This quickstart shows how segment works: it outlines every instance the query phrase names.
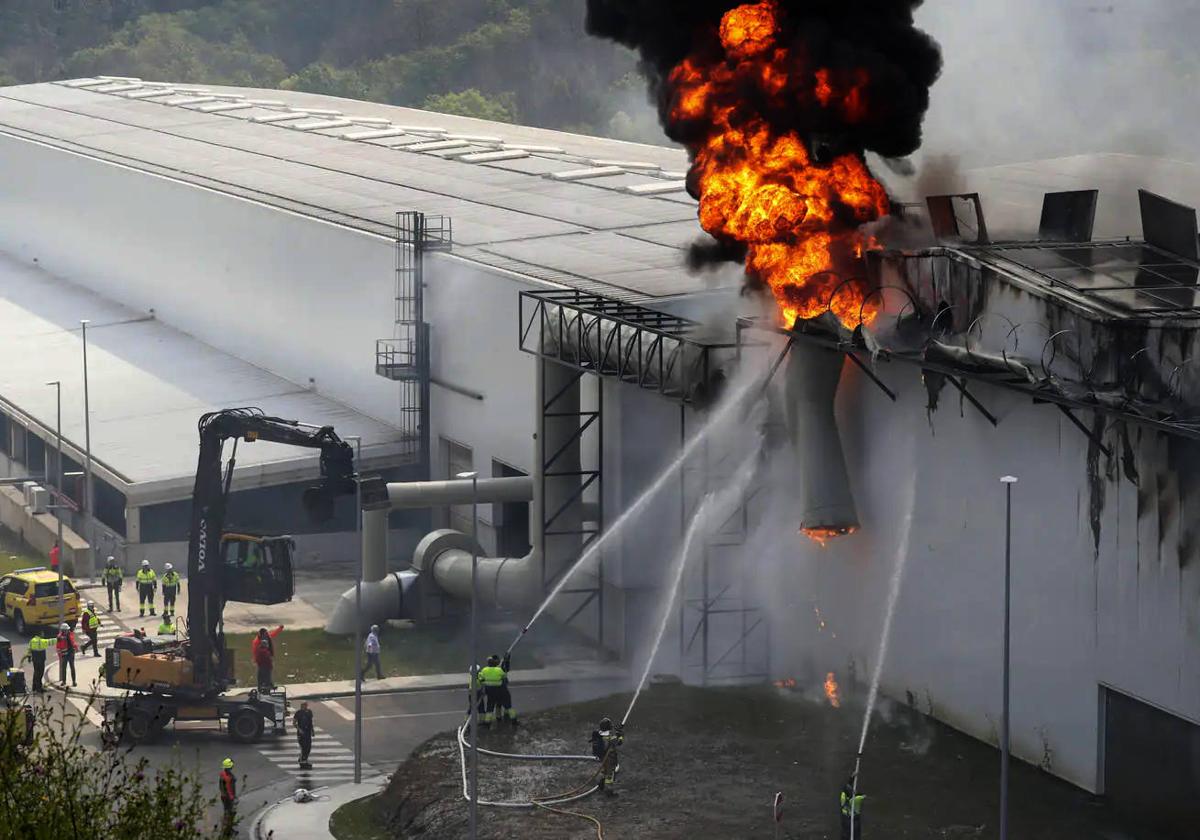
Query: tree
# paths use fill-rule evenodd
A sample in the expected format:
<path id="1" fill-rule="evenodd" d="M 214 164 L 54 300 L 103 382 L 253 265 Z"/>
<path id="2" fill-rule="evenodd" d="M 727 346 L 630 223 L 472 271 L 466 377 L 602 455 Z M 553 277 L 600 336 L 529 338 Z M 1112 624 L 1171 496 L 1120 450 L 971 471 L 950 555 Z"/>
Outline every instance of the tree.
<path id="1" fill-rule="evenodd" d="M 124 840 L 215 840 L 221 836 L 221 826 L 206 824 L 215 801 L 204 796 L 199 782 L 176 764 L 151 770 L 145 758 L 132 760 L 129 748 L 111 748 L 98 753 L 81 744 L 84 723 L 66 718 L 52 723 L 45 711 L 36 714 L 32 744 L 24 745 L 25 711 L 0 705 L 0 836 L 33 840 L 63 840 L 67 838 L 120 838 Z"/>
<path id="2" fill-rule="evenodd" d="M 472 88 L 460 92 L 428 96 L 423 106 L 426 110 L 493 121 L 510 123 L 515 121 L 515 105 L 512 94 L 503 94 L 497 97 L 489 98 L 476 89 Z"/>
<path id="3" fill-rule="evenodd" d="M 368 86 L 360 74 L 352 69 L 341 69 L 322 62 L 318 62 L 309 65 L 299 72 L 288 77 L 280 83 L 280 88 L 357 99 L 369 98 Z"/>

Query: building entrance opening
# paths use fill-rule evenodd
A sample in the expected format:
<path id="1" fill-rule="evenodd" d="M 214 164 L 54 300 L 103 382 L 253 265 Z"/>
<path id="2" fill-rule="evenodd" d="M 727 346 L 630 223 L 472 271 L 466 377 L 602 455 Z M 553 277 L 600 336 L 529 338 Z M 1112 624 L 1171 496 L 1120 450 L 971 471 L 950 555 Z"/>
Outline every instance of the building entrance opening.
<path id="1" fill-rule="evenodd" d="M 1104 792 L 1114 807 L 1140 824 L 1149 826 L 1172 838 L 1194 838 L 1200 821 L 1200 726 L 1114 690 L 1102 688 L 1102 708 L 1104 728 Z"/>

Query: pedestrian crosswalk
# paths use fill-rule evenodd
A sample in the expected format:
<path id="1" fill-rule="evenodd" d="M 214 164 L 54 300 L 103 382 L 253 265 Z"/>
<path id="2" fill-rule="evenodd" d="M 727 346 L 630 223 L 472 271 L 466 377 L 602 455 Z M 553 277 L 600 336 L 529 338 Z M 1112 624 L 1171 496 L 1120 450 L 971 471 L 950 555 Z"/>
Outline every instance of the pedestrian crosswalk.
<path id="1" fill-rule="evenodd" d="M 275 741 L 262 744 L 257 749 L 264 757 L 293 777 L 298 787 L 310 789 L 354 780 L 354 753 L 319 727 L 314 727 L 313 745 L 309 760 L 312 769 L 302 769 L 299 765 L 300 748 L 294 730 Z M 374 771 L 364 762 L 363 777 L 371 775 Z"/>

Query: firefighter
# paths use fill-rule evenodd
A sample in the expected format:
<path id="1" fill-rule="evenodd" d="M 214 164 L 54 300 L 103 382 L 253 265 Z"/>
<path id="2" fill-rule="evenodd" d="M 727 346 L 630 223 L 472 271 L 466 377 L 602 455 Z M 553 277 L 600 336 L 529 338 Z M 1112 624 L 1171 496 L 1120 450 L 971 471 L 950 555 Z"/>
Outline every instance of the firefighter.
<path id="1" fill-rule="evenodd" d="M 176 598 L 181 586 L 181 576 L 173 569 L 173 565 L 169 562 L 164 564 L 164 573 L 161 580 L 163 600 L 163 614 L 174 616 Z"/>
<path id="2" fill-rule="evenodd" d="M 236 778 L 234 774 L 234 763 L 232 758 L 225 758 L 222 763 L 222 769 L 219 775 L 219 789 L 220 797 L 224 810 L 222 831 L 224 836 L 232 838 L 234 824 L 236 820 L 236 805 L 237 801 L 236 784 Z"/>
<path id="3" fill-rule="evenodd" d="M 29 659 L 33 668 L 32 691 L 39 694 L 44 692 L 43 682 L 46 660 L 46 653 L 52 643 L 51 639 L 42 637 L 41 632 L 35 632 L 29 643 L 25 658 Z"/>
<path id="4" fill-rule="evenodd" d="M 68 624 L 64 622 L 60 625 L 58 635 L 56 639 L 56 649 L 58 654 L 59 670 L 59 682 L 65 686 L 66 673 L 69 666 L 71 674 L 72 686 L 76 686 L 75 657 L 78 648 L 74 634 Z"/>
<path id="5" fill-rule="evenodd" d="M 508 671 L 511 663 L 507 654 L 502 661 L 500 656 L 494 654 L 488 658 L 486 666 L 479 670 L 479 678 L 484 691 L 486 702 L 486 709 L 483 719 L 484 726 L 489 726 L 494 722 L 507 720 L 514 726 L 518 725 L 515 711 L 512 707 L 511 694 L 508 687 Z"/>
<path id="6" fill-rule="evenodd" d="M 141 567 L 135 577 L 139 600 L 139 617 L 144 617 L 147 605 L 151 616 L 155 615 L 154 597 L 157 586 L 157 576 L 150 566 L 149 560 L 142 560 Z"/>
<path id="7" fill-rule="evenodd" d="M 486 711 L 486 702 L 483 687 L 480 683 L 479 678 L 480 667 L 476 664 L 472 664 L 469 674 L 469 691 L 467 715 L 467 723 L 469 724 L 473 702 L 477 712 L 479 724 L 484 725 L 484 719 Z"/>
<path id="8" fill-rule="evenodd" d="M 99 657 L 98 648 L 98 632 L 101 622 L 97 614 L 94 602 L 89 600 L 80 618 L 80 626 L 86 636 L 86 640 L 80 654 L 85 654 L 90 645 L 92 649 L 94 657 Z"/>
<path id="9" fill-rule="evenodd" d="M 115 558 L 111 555 L 107 557 L 103 577 L 107 592 L 109 612 L 119 611 L 121 591 L 123 584 L 123 570 L 117 563 Z"/>
<path id="10" fill-rule="evenodd" d="M 847 780 L 840 795 L 841 840 L 861 840 L 862 834 L 862 807 L 865 796 L 856 792 L 856 775 L 852 774 Z"/>
<path id="11" fill-rule="evenodd" d="M 592 732 L 590 740 L 593 756 L 600 760 L 600 780 L 598 786 L 601 791 L 610 796 L 618 795 L 614 789 L 616 774 L 619 768 L 619 757 L 618 748 L 624 743 L 623 728 L 614 727 L 610 718 L 605 717 L 600 720 L 598 729 Z"/>
<path id="12" fill-rule="evenodd" d="M 156 635 L 161 636 L 172 636 L 176 634 L 175 618 L 173 615 L 169 615 L 164 611 L 159 624 Z"/>

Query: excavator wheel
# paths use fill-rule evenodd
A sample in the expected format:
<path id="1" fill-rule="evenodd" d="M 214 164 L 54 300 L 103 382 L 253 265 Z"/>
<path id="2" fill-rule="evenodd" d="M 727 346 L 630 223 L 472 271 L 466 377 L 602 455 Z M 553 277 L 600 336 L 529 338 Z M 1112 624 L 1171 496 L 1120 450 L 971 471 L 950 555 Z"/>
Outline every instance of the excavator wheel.
<path id="1" fill-rule="evenodd" d="M 163 727 L 159 720 L 159 716 L 153 714 L 148 709 L 138 708 L 130 708 L 124 712 L 123 716 L 121 734 L 134 743 L 141 743 L 152 741 L 161 731 Z"/>
<path id="2" fill-rule="evenodd" d="M 252 707 L 240 707 L 230 714 L 228 721 L 228 731 L 231 738 L 235 741 L 241 743 L 252 743 L 257 741 L 262 737 L 265 726 L 262 714 Z"/>

